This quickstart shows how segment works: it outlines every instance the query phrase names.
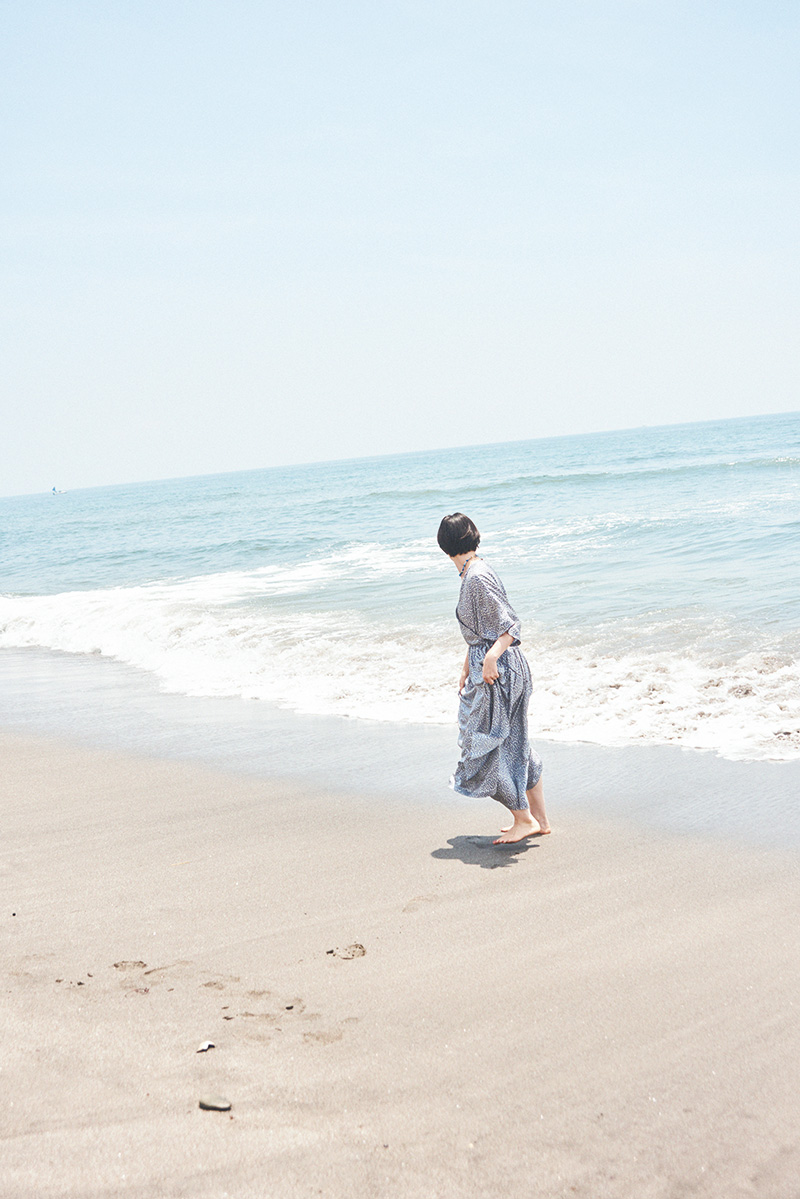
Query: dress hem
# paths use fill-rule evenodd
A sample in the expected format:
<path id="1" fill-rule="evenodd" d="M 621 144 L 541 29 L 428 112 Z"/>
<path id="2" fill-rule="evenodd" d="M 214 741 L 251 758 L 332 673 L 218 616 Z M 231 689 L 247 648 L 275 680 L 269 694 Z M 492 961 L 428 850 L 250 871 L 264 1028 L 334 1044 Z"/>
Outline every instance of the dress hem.
<path id="1" fill-rule="evenodd" d="M 510 811 L 518 811 L 529 810 L 529 805 L 526 797 L 524 804 L 517 807 L 511 807 L 503 800 L 493 794 L 485 793 L 478 793 L 464 790 L 457 785 L 455 781 L 455 776 L 451 774 L 448 784 L 451 790 L 458 794 L 472 799 L 487 798 L 499 803 Z"/>

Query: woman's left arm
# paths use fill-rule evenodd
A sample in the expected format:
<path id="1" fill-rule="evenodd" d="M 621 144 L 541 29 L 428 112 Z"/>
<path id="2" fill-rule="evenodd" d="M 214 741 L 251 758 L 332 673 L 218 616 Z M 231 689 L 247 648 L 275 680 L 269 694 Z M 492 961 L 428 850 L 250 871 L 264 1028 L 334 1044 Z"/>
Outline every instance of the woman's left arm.
<path id="1" fill-rule="evenodd" d="M 484 681 L 491 685 L 499 676 L 497 662 L 499 658 L 515 641 L 514 635 L 507 631 L 497 639 L 487 652 L 484 659 L 482 672 Z"/>

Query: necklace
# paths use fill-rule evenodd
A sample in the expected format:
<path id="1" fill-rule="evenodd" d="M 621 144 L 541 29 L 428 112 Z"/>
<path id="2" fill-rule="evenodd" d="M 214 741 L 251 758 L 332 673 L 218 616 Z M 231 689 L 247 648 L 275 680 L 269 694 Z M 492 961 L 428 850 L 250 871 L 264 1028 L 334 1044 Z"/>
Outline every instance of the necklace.
<path id="1" fill-rule="evenodd" d="M 462 568 L 458 573 L 460 578 L 463 576 L 469 565 L 471 561 L 475 560 L 478 556 L 474 553 L 471 558 L 466 559 Z"/>

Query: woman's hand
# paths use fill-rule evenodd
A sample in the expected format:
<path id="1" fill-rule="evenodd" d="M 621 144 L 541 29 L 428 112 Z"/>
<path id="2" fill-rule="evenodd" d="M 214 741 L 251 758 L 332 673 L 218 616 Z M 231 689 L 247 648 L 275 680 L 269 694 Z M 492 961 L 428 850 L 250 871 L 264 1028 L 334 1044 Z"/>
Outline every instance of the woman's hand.
<path id="1" fill-rule="evenodd" d="M 493 648 L 486 653 L 484 659 L 482 673 L 484 681 L 491 686 L 496 681 L 499 675 L 497 664 L 497 656 L 493 652 Z"/>
<path id="2" fill-rule="evenodd" d="M 487 684 L 491 685 L 498 679 L 499 675 L 497 664 L 498 660 L 510 645 L 514 644 L 514 636 L 507 631 L 498 638 L 485 654 L 483 665 L 483 679 Z"/>
<path id="3" fill-rule="evenodd" d="M 469 667 L 467 662 L 465 662 L 459 679 L 458 690 L 459 696 L 463 690 L 469 675 Z"/>

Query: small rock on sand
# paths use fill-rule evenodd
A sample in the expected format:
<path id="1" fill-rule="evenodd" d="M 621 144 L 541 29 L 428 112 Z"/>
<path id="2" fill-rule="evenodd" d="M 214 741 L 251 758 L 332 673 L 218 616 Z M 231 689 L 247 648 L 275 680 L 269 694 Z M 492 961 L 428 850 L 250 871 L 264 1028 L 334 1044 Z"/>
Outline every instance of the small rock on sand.
<path id="1" fill-rule="evenodd" d="M 201 1110 L 218 1111 L 229 1111 L 231 1108 L 231 1102 L 224 1098 L 219 1096 L 207 1096 L 199 1100 L 199 1106 Z"/>

